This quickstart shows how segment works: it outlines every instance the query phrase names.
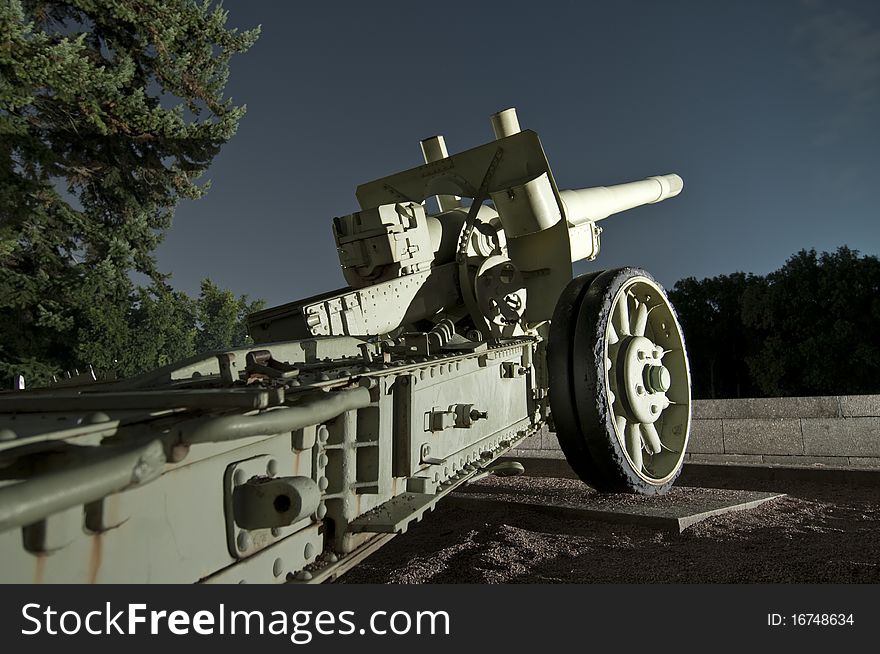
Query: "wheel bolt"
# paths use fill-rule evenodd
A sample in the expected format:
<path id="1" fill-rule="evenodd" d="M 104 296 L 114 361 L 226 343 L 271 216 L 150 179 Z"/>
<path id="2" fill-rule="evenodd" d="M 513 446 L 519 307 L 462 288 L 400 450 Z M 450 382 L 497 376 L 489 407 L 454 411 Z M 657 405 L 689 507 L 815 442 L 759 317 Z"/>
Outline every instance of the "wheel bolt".
<path id="1" fill-rule="evenodd" d="M 637 394 L 641 395 L 644 394 L 644 388 L 642 385 L 638 385 L 637 384 L 636 389 Z"/>
<path id="2" fill-rule="evenodd" d="M 653 405 L 653 403 L 650 407 L 650 410 L 652 414 L 656 414 L 659 413 L 659 408 L 657 405 Z"/>

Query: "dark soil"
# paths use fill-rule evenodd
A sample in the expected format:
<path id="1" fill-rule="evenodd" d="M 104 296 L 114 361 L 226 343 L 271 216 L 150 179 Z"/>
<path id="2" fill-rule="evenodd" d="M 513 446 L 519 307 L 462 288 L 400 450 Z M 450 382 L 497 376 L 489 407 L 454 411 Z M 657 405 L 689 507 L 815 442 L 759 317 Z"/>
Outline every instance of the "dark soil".
<path id="1" fill-rule="evenodd" d="M 339 583 L 640 583 L 644 582 L 715 583 L 793 582 L 880 583 L 880 473 L 848 476 L 815 473 L 781 474 L 706 466 L 686 468 L 671 494 L 658 498 L 617 495 L 598 497 L 576 479 L 563 461 L 526 461 L 526 475 L 515 478 L 490 477 L 472 484 L 439 503 L 436 510 L 343 577 Z M 667 504 L 692 494 L 711 495 L 711 491 L 688 489 L 725 488 L 782 492 L 788 495 L 750 510 L 708 518 L 679 534 L 653 527 L 592 521 L 576 516 L 552 514 L 539 507 L 529 507 L 520 502 L 570 502 L 574 494 L 611 505 L 651 501 Z M 478 502 L 456 502 L 455 495 L 486 500 Z"/>

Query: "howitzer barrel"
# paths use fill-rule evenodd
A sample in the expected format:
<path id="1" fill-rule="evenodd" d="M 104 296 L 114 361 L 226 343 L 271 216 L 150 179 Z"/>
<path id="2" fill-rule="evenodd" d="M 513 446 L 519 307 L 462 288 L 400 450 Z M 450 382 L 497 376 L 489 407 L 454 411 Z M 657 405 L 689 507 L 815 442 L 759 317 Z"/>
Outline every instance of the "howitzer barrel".
<path id="1" fill-rule="evenodd" d="M 605 187 L 597 187 L 575 190 L 565 190 L 560 192 L 568 222 L 572 225 L 578 225 L 590 221 L 598 221 L 620 212 L 646 204 L 658 202 L 678 195 L 683 187 L 683 179 L 675 174 L 648 177 L 644 180 Z"/>

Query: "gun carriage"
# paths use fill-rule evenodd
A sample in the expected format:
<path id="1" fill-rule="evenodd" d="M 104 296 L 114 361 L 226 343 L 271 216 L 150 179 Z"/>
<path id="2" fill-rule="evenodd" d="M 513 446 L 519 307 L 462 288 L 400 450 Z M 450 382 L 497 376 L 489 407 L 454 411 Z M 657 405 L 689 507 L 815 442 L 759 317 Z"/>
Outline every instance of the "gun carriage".
<path id="1" fill-rule="evenodd" d="M 205 354 L 129 379 L 100 383 L 89 373 L 46 388 L 0 393 L 0 579 L 7 582 L 319 582 L 337 577 L 425 514 L 457 487 L 487 474 L 516 473 L 518 466 L 497 460 L 530 436 L 552 427 L 572 468 L 584 481 L 602 491 L 659 494 L 670 488 L 682 466 L 690 424 L 690 381 L 683 335 L 663 289 L 647 272 L 633 268 L 599 270 L 574 278 L 571 263 L 598 257 L 602 219 L 621 211 L 678 195 L 683 181 L 673 174 L 615 186 L 559 191 L 537 134 L 521 129 L 511 108 L 492 117 L 495 141 L 449 156 L 442 136 L 421 142 L 425 164 L 357 187 L 360 210 L 332 221 L 346 288 L 254 313 L 248 320 L 255 346 Z"/>

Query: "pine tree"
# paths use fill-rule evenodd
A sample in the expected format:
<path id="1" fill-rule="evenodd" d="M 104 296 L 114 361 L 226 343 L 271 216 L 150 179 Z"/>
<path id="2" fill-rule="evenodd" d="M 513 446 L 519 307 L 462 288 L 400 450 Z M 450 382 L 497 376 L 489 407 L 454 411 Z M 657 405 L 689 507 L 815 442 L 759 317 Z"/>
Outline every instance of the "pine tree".
<path id="1" fill-rule="evenodd" d="M 191 0 L 0 0 L 0 378 L 22 372 L 39 383 L 55 372 L 88 362 L 111 363 L 129 359 L 124 368 L 133 370 L 145 365 L 135 359 L 138 351 L 148 359 L 163 359 L 157 351 L 147 356 L 143 331 L 150 322 L 145 307 L 187 312 L 184 301 L 167 287 L 167 277 L 158 272 L 153 254 L 169 225 L 178 200 L 201 197 L 209 185 L 199 180 L 223 144 L 232 137 L 245 110 L 223 95 L 231 56 L 246 51 L 257 39 L 258 30 L 240 32 L 226 27 L 227 13 L 209 0 L 199 4 Z M 150 279 L 150 290 L 136 288 L 129 277 L 132 270 Z M 187 336 L 178 335 L 174 353 L 184 350 Z"/>

